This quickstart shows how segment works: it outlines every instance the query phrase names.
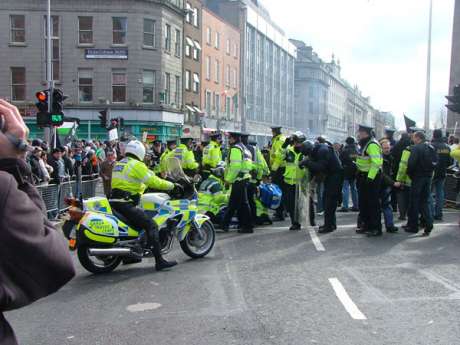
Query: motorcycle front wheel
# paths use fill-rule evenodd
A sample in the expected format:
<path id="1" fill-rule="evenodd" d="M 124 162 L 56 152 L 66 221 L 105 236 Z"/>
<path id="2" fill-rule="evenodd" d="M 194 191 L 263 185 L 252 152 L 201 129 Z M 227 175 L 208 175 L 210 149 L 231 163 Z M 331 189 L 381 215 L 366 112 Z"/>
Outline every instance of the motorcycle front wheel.
<path id="1" fill-rule="evenodd" d="M 180 246 L 185 254 L 192 258 L 200 258 L 204 257 L 212 250 L 215 243 L 215 231 L 214 226 L 211 221 L 208 220 L 202 225 L 201 230 L 201 235 L 197 229 L 193 227 L 191 231 L 187 235 L 184 240 L 180 242 Z"/>
<path id="2" fill-rule="evenodd" d="M 122 260 L 122 257 L 116 256 L 98 257 L 89 255 L 89 246 L 79 246 L 77 251 L 79 260 L 82 266 L 88 271 L 94 274 L 102 274 L 111 272 L 117 268 L 120 264 Z"/>

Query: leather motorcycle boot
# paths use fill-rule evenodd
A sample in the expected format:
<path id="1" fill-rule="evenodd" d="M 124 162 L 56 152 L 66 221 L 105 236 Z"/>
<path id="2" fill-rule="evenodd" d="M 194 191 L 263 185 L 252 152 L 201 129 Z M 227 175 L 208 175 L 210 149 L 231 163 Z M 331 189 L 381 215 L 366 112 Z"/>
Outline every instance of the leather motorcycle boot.
<path id="1" fill-rule="evenodd" d="M 397 228 L 399 227 L 393 226 L 389 227 L 385 230 L 389 233 L 397 233 L 399 229 Z"/>
<path id="2" fill-rule="evenodd" d="M 294 224 L 288 229 L 291 231 L 297 231 L 301 230 L 301 225 L 298 223 Z"/>
<path id="3" fill-rule="evenodd" d="M 155 267 L 157 271 L 160 271 L 166 269 L 171 268 L 177 265 L 177 261 L 170 261 L 170 262 L 164 259 L 161 254 L 161 249 L 158 241 L 153 241 L 152 247 L 152 251 L 154 255 L 156 263 Z"/>

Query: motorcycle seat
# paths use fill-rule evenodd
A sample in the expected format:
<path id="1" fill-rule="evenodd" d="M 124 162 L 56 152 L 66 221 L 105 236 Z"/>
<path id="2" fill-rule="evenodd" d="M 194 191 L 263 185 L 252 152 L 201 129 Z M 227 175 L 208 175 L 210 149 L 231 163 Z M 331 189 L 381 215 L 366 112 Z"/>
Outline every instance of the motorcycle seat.
<path id="1" fill-rule="evenodd" d="M 138 231 L 139 231 L 143 230 L 131 224 L 131 222 L 125 217 L 120 213 L 118 212 L 114 209 L 112 209 L 112 212 L 115 217 L 122 222 L 134 229 Z"/>

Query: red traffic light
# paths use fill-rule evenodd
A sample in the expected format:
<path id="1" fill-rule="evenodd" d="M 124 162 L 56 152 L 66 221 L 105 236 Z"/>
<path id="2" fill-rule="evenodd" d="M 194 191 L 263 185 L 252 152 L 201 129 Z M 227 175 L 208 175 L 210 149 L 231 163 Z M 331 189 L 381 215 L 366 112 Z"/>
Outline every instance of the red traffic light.
<path id="1" fill-rule="evenodd" d="M 39 102 L 46 102 L 48 97 L 46 92 L 42 91 L 40 91 L 36 93 L 36 98 L 37 98 Z"/>

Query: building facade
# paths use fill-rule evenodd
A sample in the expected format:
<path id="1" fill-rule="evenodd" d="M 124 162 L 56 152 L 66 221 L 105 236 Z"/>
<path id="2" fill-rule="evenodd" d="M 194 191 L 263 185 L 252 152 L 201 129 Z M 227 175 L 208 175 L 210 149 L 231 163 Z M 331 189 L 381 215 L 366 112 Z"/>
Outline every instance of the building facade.
<path id="1" fill-rule="evenodd" d="M 99 125 L 98 112 L 107 107 L 111 117 L 124 117 L 127 131 L 139 136 L 144 132 L 162 139 L 178 135 L 183 121 L 183 105 L 182 85 L 183 75 L 182 58 L 183 30 L 185 10 L 182 0 L 101 0 L 96 2 L 89 0 L 75 2 L 57 0 L 53 2 L 52 24 L 52 72 L 55 85 L 68 95 L 65 105 L 65 115 L 82 119 L 83 136 L 104 138 L 106 133 Z M 46 46 L 45 3 L 32 0 L 3 0 L 0 9 L 0 56 L 3 62 L 0 68 L 0 77 L 11 82 L 0 84 L 0 96 L 9 98 L 27 115 L 34 115 L 35 92 L 46 88 Z M 39 133 L 33 124 L 36 120 L 26 118 L 33 131 Z"/>
<path id="2" fill-rule="evenodd" d="M 355 136 L 358 128 L 358 124 L 374 125 L 376 110 L 371 106 L 369 97 L 364 97 L 357 86 L 353 87 L 342 78 L 340 62 L 333 56 L 330 62 L 325 62 L 314 52 L 312 47 L 308 46 L 302 41 L 291 39 L 291 43 L 297 47 L 297 58 L 295 62 L 295 127 L 305 132 L 311 139 L 323 134 L 332 141 L 343 141 L 348 136 Z"/>
<path id="3" fill-rule="evenodd" d="M 460 0 L 455 0 L 454 21 L 453 26 L 452 49 L 451 65 L 450 80 L 449 95 L 453 95 L 453 90 L 456 85 L 460 84 L 460 17 Z M 447 132 L 454 134 L 455 129 L 457 129 L 456 135 L 458 135 L 460 126 L 460 115 L 448 110 L 447 117 Z"/>
<path id="4" fill-rule="evenodd" d="M 224 20 L 212 11 L 207 9 L 203 9 L 203 60 L 201 73 L 203 77 L 202 87 L 201 92 L 204 111 L 203 126 L 206 130 L 213 130 L 215 129 L 227 131 L 241 130 L 241 118 L 239 114 L 239 109 L 240 49 L 240 33 L 238 29 Z"/>
<path id="5" fill-rule="evenodd" d="M 240 29 L 240 45 L 241 63 L 240 82 L 242 129 L 250 133 L 261 143 L 266 143 L 271 135 L 270 127 L 274 125 L 281 125 L 289 131 L 294 130 L 294 64 L 296 56 L 295 46 L 289 42 L 283 31 L 272 21 L 267 10 L 256 0 L 240 0 L 236 1 L 224 0 L 206 0 L 207 6 L 214 12 Z"/>
<path id="6" fill-rule="evenodd" d="M 202 110 L 201 95 L 201 88 L 202 76 L 201 72 L 202 56 L 202 33 L 203 21 L 202 12 L 203 6 L 201 0 L 187 0 L 185 3 L 186 14 L 184 20 L 183 64 L 183 94 L 185 121 L 184 131 L 189 131 L 194 138 L 199 138 L 201 134 L 201 118 L 203 114 Z"/>

